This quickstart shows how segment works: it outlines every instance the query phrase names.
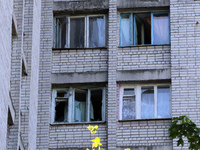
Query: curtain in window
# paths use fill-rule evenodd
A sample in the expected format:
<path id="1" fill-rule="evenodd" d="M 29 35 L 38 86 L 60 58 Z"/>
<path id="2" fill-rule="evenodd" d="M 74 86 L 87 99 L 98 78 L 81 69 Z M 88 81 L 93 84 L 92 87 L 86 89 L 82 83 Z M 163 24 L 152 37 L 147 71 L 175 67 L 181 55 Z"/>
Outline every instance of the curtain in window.
<path id="1" fill-rule="evenodd" d="M 70 20 L 70 47 L 73 48 L 84 48 L 84 42 L 85 40 L 84 41 L 85 36 L 84 38 L 85 28 L 85 19 L 83 18 L 73 18 L 71 19 Z"/>
<path id="2" fill-rule="evenodd" d="M 130 45 L 130 26 L 129 19 L 129 15 L 121 15 L 121 40 L 120 38 L 122 47 L 123 45 L 125 45 L 123 46 Z"/>
<path id="3" fill-rule="evenodd" d="M 89 20 L 89 47 L 103 47 L 104 45 L 104 21 L 103 17 L 90 17 Z"/>
<path id="4" fill-rule="evenodd" d="M 86 121 L 86 99 L 87 95 L 86 92 L 88 91 L 80 90 L 80 91 L 78 90 L 76 91 L 75 92 L 75 107 L 74 118 L 75 122 L 82 122 Z"/>
<path id="5" fill-rule="evenodd" d="M 164 86 L 166 87 L 160 86 L 158 86 L 157 95 L 157 104 L 158 118 L 169 118 L 171 116 L 170 113 L 170 90 L 169 86 Z"/>
<path id="6" fill-rule="evenodd" d="M 124 89 L 123 100 L 122 116 L 122 119 L 126 119 L 124 120 L 129 119 L 129 120 L 131 119 L 135 119 L 136 117 L 136 109 L 135 111 L 136 106 L 135 95 L 134 89 Z"/>
<path id="7" fill-rule="evenodd" d="M 86 121 L 86 102 L 75 101 L 75 122 L 82 122 Z"/>
<path id="8" fill-rule="evenodd" d="M 141 103 L 141 118 L 143 119 L 154 118 L 154 87 L 144 87 L 143 89 L 142 87 Z"/>
<path id="9" fill-rule="evenodd" d="M 153 19 L 153 35 L 154 43 L 152 44 L 169 44 L 169 19 L 168 14 L 154 14 Z"/>

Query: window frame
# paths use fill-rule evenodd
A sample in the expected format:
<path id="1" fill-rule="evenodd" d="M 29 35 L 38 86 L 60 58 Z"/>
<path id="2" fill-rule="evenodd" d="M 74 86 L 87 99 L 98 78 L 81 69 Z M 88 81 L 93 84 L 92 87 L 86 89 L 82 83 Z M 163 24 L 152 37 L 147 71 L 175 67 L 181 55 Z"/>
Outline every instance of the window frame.
<path id="1" fill-rule="evenodd" d="M 120 87 L 119 95 L 120 93 L 119 102 L 119 120 L 123 121 L 128 120 L 138 120 L 155 119 L 161 119 L 163 118 L 158 118 L 157 110 L 158 106 L 157 92 L 158 86 L 169 86 L 170 94 L 170 117 L 171 115 L 171 85 L 168 83 L 164 84 L 121 84 Z M 142 107 L 141 102 L 142 101 L 141 97 L 142 93 L 141 92 L 143 87 L 148 87 L 150 86 L 154 87 L 154 118 L 141 118 L 142 111 Z M 123 108 L 123 96 L 124 89 L 134 89 L 135 95 L 135 119 L 124 119 L 122 118 Z"/>
<path id="2" fill-rule="evenodd" d="M 106 37 L 107 39 L 106 33 L 107 29 L 105 28 L 107 28 L 106 23 L 107 22 L 106 15 L 104 14 L 95 14 L 93 15 L 84 15 L 70 16 L 64 15 L 66 16 L 55 16 L 54 19 L 54 30 L 53 35 L 54 33 L 53 39 L 54 37 L 53 44 L 53 48 L 67 48 L 71 49 L 70 48 L 74 49 L 74 47 L 70 47 L 70 19 L 77 18 L 84 18 L 85 29 L 84 30 L 84 45 L 83 49 L 86 48 L 102 48 L 100 47 L 89 47 L 89 18 L 92 17 L 103 17 L 103 21 L 104 21 L 103 25 L 104 35 L 104 46 L 101 47 L 106 47 Z M 57 46 L 59 45 L 61 41 L 59 43 L 58 39 L 58 35 L 57 30 L 58 32 L 57 19 L 59 18 L 63 18 L 66 17 L 66 42 L 65 42 L 67 46 L 68 47 Z M 77 48 L 75 49 L 79 49 L 81 48 Z M 59 36 L 61 36 L 60 34 Z"/>
<path id="3" fill-rule="evenodd" d="M 144 13 L 150 13 L 151 19 L 151 44 L 144 44 L 136 45 L 135 42 L 135 26 L 136 20 L 135 22 L 136 17 L 140 20 L 136 15 L 136 14 L 140 14 L 138 12 L 124 13 L 120 13 L 120 41 L 119 44 L 120 42 L 120 47 L 136 46 L 140 46 L 157 45 L 169 45 L 171 43 L 171 39 L 170 34 L 171 36 L 170 27 L 170 12 L 168 11 L 160 11 L 158 12 L 141 12 Z M 154 40 L 153 36 L 154 36 L 153 28 L 154 24 L 153 26 L 153 20 L 154 14 L 168 14 L 168 18 L 169 22 L 168 24 L 169 32 L 169 43 L 161 44 L 154 44 Z M 129 45 L 122 45 L 122 32 L 121 27 L 122 21 L 122 17 L 121 15 L 129 15 L 129 23 L 130 27 L 129 36 Z M 145 35 L 145 31 L 143 29 L 143 43 L 145 43 L 145 38 L 144 40 Z"/>
<path id="4" fill-rule="evenodd" d="M 75 124 L 88 123 L 101 122 L 105 122 L 106 106 L 106 88 L 104 87 L 96 87 L 92 88 L 88 87 L 70 87 L 68 88 L 53 88 L 52 91 L 52 102 L 51 124 Z M 75 122 L 74 120 L 75 118 L 74 113 L 75 115 L 75 93 L 76 89 L 80 90 L 81 89 L 87 89 L 86 104 L 86 121 L 82 122 Z M 69 92 L 68 105 L 68 114 L 67 119 L 69 121 L 55 121 L 56 111 L 55 113 L 56 99 L 57 95 L 57 91 L 64 91 Z M 97 90 L 100 89 L 102 90 L 102 106 L 101 110 L 102 120 L 100 121 L 90 121 L 90 100 L 91 91 L 93 90 Z"/>

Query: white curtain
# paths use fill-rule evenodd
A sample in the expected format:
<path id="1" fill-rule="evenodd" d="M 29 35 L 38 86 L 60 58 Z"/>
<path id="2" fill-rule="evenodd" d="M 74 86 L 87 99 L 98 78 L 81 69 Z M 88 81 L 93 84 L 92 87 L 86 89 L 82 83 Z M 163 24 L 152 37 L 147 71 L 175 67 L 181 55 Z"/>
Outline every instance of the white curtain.
<path id="1" fill-rule="evenodd" d="M 104 45 L 104 19 L 102 18 L 91 17 L 90 20 L 90 32 L 89 47 L 103 47 Z"/>
<path id="2" fill-rule="evenodd" d="M 125 17 L 121 16 L 121 45 L 124 46 L 130 45 L 130 30 L 129 17 Z"/>
<path id="3" fill-rule="evenodd" d="M 154 14 L 153 21 L 153 33 L 154 43 L 152 44 L 169 44 L 169 20 L 168 16 L 155 16 Z"/>
<path id="4" fill-rule="evenodd" d="M 75 122 L 82 122 L 86 121 L 86 102 L 84 101 L 75 101 Z"/>
<path id="5" fill-rule="evenodd" d="M 170 116 L 170 89 L 168 88 L 159 88 L 158 86 L 157 106 L 158 114 L 158 118 L 169 118 Z"/>
<path id="6" fill-rule="evenodd" d="M 143 119 L 154 118 L 154 92 L 153 87 L 150 89 L 142 89 L 141 102 L 141 118 Z"/>

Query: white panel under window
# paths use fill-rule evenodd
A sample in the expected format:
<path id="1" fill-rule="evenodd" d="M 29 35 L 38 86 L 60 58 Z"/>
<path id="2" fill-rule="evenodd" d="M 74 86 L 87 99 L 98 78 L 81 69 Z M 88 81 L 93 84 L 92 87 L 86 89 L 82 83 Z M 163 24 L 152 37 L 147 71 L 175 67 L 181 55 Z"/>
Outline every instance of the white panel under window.
<path id="1" fill-rule="evenodd" d="M 135 93 L 134 89 L 124 89 L 123 98 L 123 102 L 122 115 L 122 119 L 126 120 L 135 119 L 136 117 L 136 112 L 135 110 L 136 106 L 135 106 L 136 104 Z"/>
<path id="2" fill-rule="evenodd" d="M 96 17 L 89 17 L 89 47 L 93 48 L 94 47 L 101 47 L 105 46 L 104 43 L 105 39 L 104 34 L 105 30 L 104 32 L 104 18 L 103 16 L 100 16 Z"/>
<path id="3" fill-rule="evenodd" d="M 157 112 L 158 110 L 157 114 L 158 116 L 156 117 L 161 118 L 169 118 L 171 116 L 170 113 L 171 108 L 170 107 L 170 90 L 169 86 L 158 86 L 157 89 Z"/>
<path id="4" fill-rule="evenodd" d="M 124 46 L 122 45 L 126 46 L 131 44 L 130 41 L 130 31 L 131 27 L 130 29 L 130 23 L 129 14 L 125 15 L 123 15 L 125 14 L 121 15 L 121 45 Z"/>
<path id="5" fill-rule="evenodd" d="M 153 15 L 153 35 L 154 43 L 152 44 L 169 44 L 169 20 L 168 13 L 157 13 Z"/>
<path id="6" fill-rule="evenodd" d="M 154 87 L 152 86 L 150 87 L 142 87 L 141 92 L 142 92 L 141 95 L 141 118 L 143 119 L 154 118 Z"/>
<path id="7" fill-rule="evenodd" d="M 85 18 L 71 18 L 70 21 L 70 47 L 73 48 L 84 48 L 85 36 Z"/>

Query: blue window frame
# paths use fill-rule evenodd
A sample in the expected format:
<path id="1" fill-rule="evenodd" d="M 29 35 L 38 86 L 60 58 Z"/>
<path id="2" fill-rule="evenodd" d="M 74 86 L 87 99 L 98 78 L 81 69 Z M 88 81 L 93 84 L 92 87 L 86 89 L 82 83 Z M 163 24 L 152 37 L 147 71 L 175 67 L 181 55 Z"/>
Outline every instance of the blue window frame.
<path id="1" fill-rule="evenodd" d="M 169 12 L 151 12 L 149 13 L 134 13 L 136 14 L 130 13 L 122 13 L 120 16 L 120 46 L 126 46 L 147 45 L 157 45 L 170 44 L 170 21 Z"/>

